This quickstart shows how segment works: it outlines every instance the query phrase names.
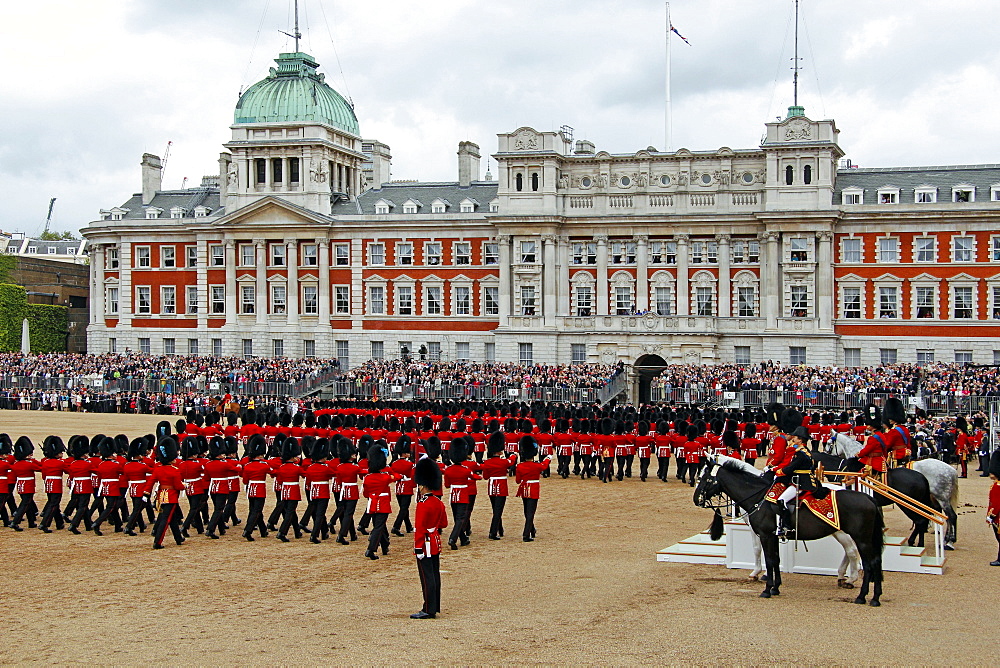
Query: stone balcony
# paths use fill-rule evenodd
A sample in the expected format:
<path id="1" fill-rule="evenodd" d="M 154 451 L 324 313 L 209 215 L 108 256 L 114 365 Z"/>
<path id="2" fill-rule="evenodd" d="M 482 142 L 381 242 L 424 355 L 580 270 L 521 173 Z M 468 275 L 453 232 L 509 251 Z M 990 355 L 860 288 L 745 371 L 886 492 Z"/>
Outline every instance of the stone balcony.
<path id="1" fill-rule="evenodd" d="M 669 214 L 674 215 L 710 213 L 715 214 L 738 213 L 751 213 L 764 210 L 764 195 L 762 191 L 696 192 L 662 193 L 658 194 L 642 193 L 614 194 L 600 193 L 559 196 L 562 216 L 595 216 L 627 213 L 637 215 Z"/>

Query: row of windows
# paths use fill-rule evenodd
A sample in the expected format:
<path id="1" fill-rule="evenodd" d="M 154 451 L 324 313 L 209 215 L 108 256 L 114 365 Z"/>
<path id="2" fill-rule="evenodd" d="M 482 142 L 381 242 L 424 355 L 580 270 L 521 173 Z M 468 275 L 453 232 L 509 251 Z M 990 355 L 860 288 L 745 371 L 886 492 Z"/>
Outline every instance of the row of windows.
<path id="1" fill-rule="evenodd" d="M 654 240 L 649 242 L 647 249 L 647 262 L 654 265 L 661 264 L 677 264 L 677 241 Z M 608 260 L 611 265 L 636 264 L 638 257 L 637 242 L 613 240 L 608 243 Z M 758 240 L 735 240 L 730 245 L 730 262 L 734 264 L 759 263 L 760 245 Z M 716 241 L 696 241 L 689 242 L 688 253 L 688 261 L 692 264 L 714 264 L 718 262 L 719 249 Z M 597 242 L 593 241 L 584 242 L 572 242 L 570 248 L 572 265 L 597 265 Z M 803 257 L 792 261 L 808 261 L 808 250 Z M 524 258 L 525 252 L 522 245 L 522 263 L 526 262 Z M 792 239 L 801 242 L 805 245 L 805 239 Z M 534 248 L 529 248 L 530 252 L 534 254 Z"/>
<path id="2" fill-rule="evenodd" d="M 176 286 L 160 286 L 159 314 L 167 315 L 199 313 L 199 292 L 197 286 L 187 286 L 182 294 L 186 297 L 184 304 L 178 304 L 178 295 Z M 301 311 L 302 315 L 319 315 L 318 287 L 314 285 L 305 285 L 300 287 Z M 286 314 L 288 306 L 286 285 L 270 285 L 268 313 L 279 315 Z M 255 284 L 241 284 L 238 289 L 239 301 L 239 313 L 244 314 L 255 314 L 258 308 Z M 350 286 L 337 285 L 332 288 L 333 314 L 345 315 L 350 313 Z M 214 285 L 209 287 L 208 313 L 212 315 L 226 315 L 225 286 Z M 151 286 L 136 286 L 135 314 L 148 315 L 153 314 L 152 291 Z M 110 315 L 119 314 L 119 288 L 107 288 L 105 312 Z"/>
<path id="3" fill-rule="evenodd" d="M 950 201 L 956 203 L 970 203 L 976 201 L 976 187 L 971 185 L 958 185 L 951 189 Z M 915 188 L 913 196 L 913 203 L 917 204 L 934 203 L 938 202 L 938 188 L 928 186 Z M 876 200 L 878 204 L 895 204 L 901 202 L 899 188 L 881 188 L 876 190 Z M 864 188 L 845 188 L 842 192 L 842 205 L 859 205 L 864 203 Z M 990 186 L 990 201 L 1000 201 L 1000 184 Z"/>
<path id="4" fill-rule="evenodd" d="M 911 249 L 911 261 L 915 263 L 935 263 L 943 261 L 939 256 L 938 239 L 932 235 L 913 238 Z M 976 259 L 976 236 L 952 236 L 946 257 L 956 263 L 974 263 Z M 876 262 L 881 263 L 898 263 L 902 261 L 901 244 L 897 237 L 879 237 L 876 241 Z M 864 263 L 864 239 L 859 237 L 850 237 L 841 239 L 841 263 Z M 990 261 L 1000 262 L 1000 236 L 992 236 L 990 242 Z"/>
<path id="5" fill-rule="evenodd" d="M 499 287 L 487 286 L 482 287 L 479 313 L 473 314 L 472 288 L 468 286 L 452 286 L 450 313 L 445 314 L 445 305 L 443 299 L 443 288 L 439 286 L 423 286 L 422 315 L 429 316 L 451 315 L 456 316 L 470 316 L 474 315 L 491 316 L 499 316 Z M 374 285 L 368 287 L 366 313 L 370 315 L 385 315 L 408 316 L 418 314 L 415 301 L 415 288 L 411 285 L 396 284 L 393 289 L 394 301 L 391 314 L 388 308 L 386 286 Z M 534 295 L 531 299 L 532 316 L 534 313 Z"/>
<path id="6" fill-rule="evenodd" d="M 939 309 L 938 286 L 916 286 L 911 287 L 910 318 L 921 319 L 936 319 L 940 317 Z M 977 291 L 975 287 L 970 285 L 951 285 L 948 319 L 976 319 L 977 307 L 976 303 Z M 897 286 L 877 286 L 876 293 L 875 317 L 882 319 L 890 319 L 901 318 L 901 288 Z M 863 291 L 861 287 L 842 287 L 841 318 L 848 319 L 863 319 Z M 990 319 L 1000 320 L 1000 285 L 991 285 L 991 308 Z"/>
<path id="7" fill-rule="evenodd" d="M 445 214 L 452 205 L 448 200 L 436 199 L 431 204 L 431 214 Z M 388 215 L 396 205 L 389 200 L 382 199 L 375 203 L 375 213 L 379 215 Z M 416 214 L 423 205 L 419 200 L 409 199 L 402 204 L 402 214 Z M 468 198 L 460 202 L 459 213 L 474 213 L 479 204 L 476 200 Z M 497 212 L 499 208 L 499 202 L 495 200 L 490 203 L 490 212 Z"/>
<path id="8" fill-rule="evenodd" d="M 184 354 L 193 355 L 209 354 L 213 356 L 220 356 L 233 353 L 224 349 L 223 338 L 212 338 L 209 342 L 209 351 L 204 351 L 198 338 L 187 338 L 184 345 Z M 182 354 L 178 339 L 171 337 L 165 337 L 160 340 L 160 350 L 155 352 L 167 355 Z M 343 340 L 336 341 L 337 357 L 342 369 L 347 369 L 349 365 L 349 341 Z M 262 350 L 255 351 L 255 341 L 251 339 L 242 339 L 240 351 L 244 357 L 252 357 L 265 351 Z M 284 339 L 271 339 L 269 353 L 275 357 L 282 357 L 287 353 Z M 304 339 L 302 353 L 304 357 L 311 358 L 316 357 L 316 341 L 311 339 Z M 139 337 L 137 343 L 140 354 L 148 355 L 152 354 L 152 339 L 148 337 Z M 118 353 L 117 338 L 111 336 L 108 340 L 108 353 Z"/>

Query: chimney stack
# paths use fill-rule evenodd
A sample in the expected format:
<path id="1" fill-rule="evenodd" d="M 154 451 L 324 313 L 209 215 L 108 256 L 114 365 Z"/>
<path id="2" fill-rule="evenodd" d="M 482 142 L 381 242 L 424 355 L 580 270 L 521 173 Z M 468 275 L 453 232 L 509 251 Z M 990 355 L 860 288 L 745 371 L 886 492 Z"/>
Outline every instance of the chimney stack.
<path id="1" fill-rule="evenodd" d="M 161 189 L 162 171 L 162 165 L 160 157 L 149 153 L 143 153 L 141 164 L 142 170 L 142 203 L 145 205 L 150 203 L 157 191 Z"/>
<path id="2" fill-rule="evenodd" d="M 464 141 L 459 143 L 458 156 L 458 160 L 459 186 L 468 186 L 474 181 L 478 181 L 480 177 L 480 154 L 478 145 L 469 141 Z"/>

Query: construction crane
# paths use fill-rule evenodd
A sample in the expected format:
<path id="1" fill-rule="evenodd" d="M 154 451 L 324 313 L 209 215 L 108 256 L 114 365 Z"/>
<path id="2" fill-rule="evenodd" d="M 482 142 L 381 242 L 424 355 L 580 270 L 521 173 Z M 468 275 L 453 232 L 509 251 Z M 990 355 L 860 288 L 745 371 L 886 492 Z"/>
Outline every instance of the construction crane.
<path id="1" fill-rule="evenodd" d="M 162 182 L 162 176 L 165 172 L 165 171 L 170 153 L 172 142 L 168 140 L 161 163 L 161 184 Z"/>
<path id="2" fill-rule="evenodd" d="M 50 225 L 54 206 L 54 204 L 57 198 L 56 197 L 52 197 L 49 204 L 47 216 L 44 230 L 43 235 L 47 235 L 50 229 Z"/>

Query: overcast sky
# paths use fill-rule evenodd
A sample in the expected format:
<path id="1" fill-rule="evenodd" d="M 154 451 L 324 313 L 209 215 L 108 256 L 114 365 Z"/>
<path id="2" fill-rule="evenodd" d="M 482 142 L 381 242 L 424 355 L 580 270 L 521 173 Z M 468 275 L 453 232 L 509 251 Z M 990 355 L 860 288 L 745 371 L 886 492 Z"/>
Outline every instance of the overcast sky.
<path id="1" fill-rule="evenodd" d="M 144 151 L 161 154 L 173 141 L 163 187 L 199 184 L 202 175 L 215 172 L 240 91 L 265 76 L 276 54 L 293 49 L 279 29 L 290 30 L 290 0 L 37 0 L 3 3 L 0 13 L 0 51 L 7 72 L 0 80 L 0 191 L 3 207 L 0 229 L 37 234 L 42 230 L 49 197 L 58 197 L 52 227 L 75 231 L 140 189 L 139 159 Z M 496 135 L 525 125 L 548 131 L 564 124 L 612 154 L 664 146 L 664 3 L 660 0 L 435 0 L 431 2 L 300 0 L 303 49 L 318 59 L 330 85 L 354 101 L 362 135 L 391 145 L 394 179 L 457 180 L 456 151 L 459 140 L 474 140 L 489 154 L 496 150 Z M 846 155 L 861 166 L 999 163 L 1000 48 L 991 0 L 854 0 L 802 0 L 800 101 L 811 118 L 835 118 Z M 673 149 L 749 148 L 759 145 L 764 125 L 791 104 L 792 0 L 673 0 L 672 23 L 692 44 L 672 40 Z"/>

